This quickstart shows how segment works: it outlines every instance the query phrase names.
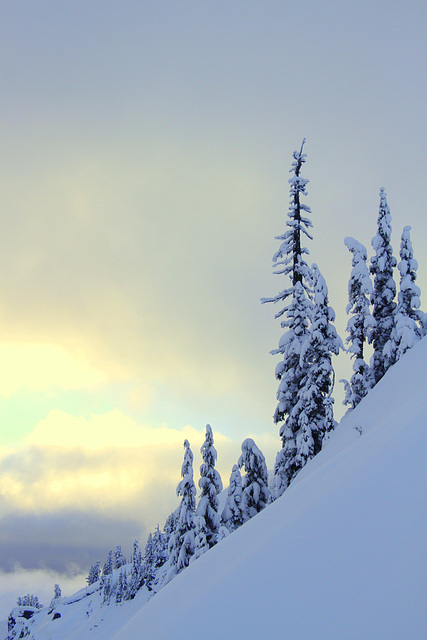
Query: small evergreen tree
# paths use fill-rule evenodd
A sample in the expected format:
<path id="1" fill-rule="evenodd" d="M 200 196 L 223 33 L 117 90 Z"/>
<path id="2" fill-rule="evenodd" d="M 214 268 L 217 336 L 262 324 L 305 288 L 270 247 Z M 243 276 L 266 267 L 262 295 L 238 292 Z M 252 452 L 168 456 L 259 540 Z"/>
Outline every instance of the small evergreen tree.
<path id="1" fill-rule="evenodd" d="M 308 230 L 313 225 L 306 215 L 311 212 L 310 208 L 301 202 L 301 196 L 307 195 L 306 186 L 309 181 L 301 177 L 301 170 L 307 156 L 303 152 L 304 140 L 300 150 L 293 153 L 294 160 L 290 171 L 293 175 L 290 180 L 290 206 L 288 214 L 287 229 L 283 235 L 276 237 L 282 241 L 279 249 L 273 257 L 274 273 L 291 277 L 291 286 L 272 298 L 264 298 L 261 302 L 290 302 L 276 314 L 276 318 L 284 317 L 280 325 L 287 330 L 279 342 L 279 347 L 270 353 L 283 355 L 283 359 L 276 368 L 276 377 L 280 382 L 277 394 L 278 403 L 274 416 L 274 423 L 282 423 L 279 432 L 282 442 L 282 449 L 277 456 L 275 466 L 275 497 L 280 496 L 288 485 L 294 474 L 294 462 L 298 455 L 296 440 L 296 434 L 299 428 L 297 404 L 299 391 L 306 373 L 304 363 L 300 357 L 303 344 L 307 338 L 312 306 L 310 295 L 310 271 L 304 257 L 309 251 L 301 245 L 301 236 L 313 239 Z"/>
<path id="2" fill-rule="evenodd" d="M 168 544 L 171 536 L 176 527 L 176 518 L 177 520 L 176 512 L 172 512 L 167 518 L 163 529 L 163 535 L 166 547 L 166 549 L 168 548 Z"/>
<path id="3" fill-rule="evenodd" d="M 352 315 L 347 324 L 347 334 L 346 343 L 350 345 L 348 349 L 354 359 L 353 372 L 350 382 L 343 381 L 346 386 L 346 396 L 343 404 L 349 405 L 353 408 L 357 406 L 361 399 L 366 396 L 372 385 L 372 372 L 364 357 L 364 350 L 366 342 L 371 342 L 375 321 L 370 312 L 370 300 L 373 294 L 372 284 L 367 266 L 367 252 L 365 247 L 352 237 L 346 237 L 344 243 L 352 254 L 352 269 L 348 287 L 348 296 L 349 302 L 346 309 L 347 313 Z"/>
<path id="4" fill-rule="evenodd" d="M 193 455 L 188 440 L 184 440 L 184 459 L 181 472 L 182 479 L 177 486 L 177 496 L 181 496 L 181 503 L 177 510 L 176 526 L 169 542 L 169 552 L 170 556 L 169 561 L 170 568 L 168 576 L 169 581 L 172 578 L 189 564 L 190 559 L 194 552 L 194 524 L 195 502 L 196 489 L 193 478 Z"/>
<path id="5" fill-rule="evenodd" d="M 123 554 L 122 552 L 121 545 L 117 545 L 114 554 L 114 560 L 113 565 L 114 569 L 118 569 L 125 565 L 126 563 L 126 559 Z"/>
<path id="6" fill-rule="evenodd" d="M 106 562 L 104 564 L 103 568 L 102 573 L 104 576 L 111 575 L 114 569 L 114 560 L 113 551 L 109 550 Z"/>
<path id="7" fill-rule="evenodd" d="M 335 314 L 328 301 L 328 290 L 324 279 L 315 263 L 311 270 L 314 295 L 314 303 L 312 321 L 308 336 L 302 348 L 301 357 L 305 363 L 306 375 L 298 394 L 298 406 L 299 410 L 298 423 L 299 428 L 296 437 L 296 446 L 297 454 L 294 459 L 292 471 L 292 477 L 313 457 L 320 452 L 324 438 L 330 433 L 336 424 L 333 417 L 333 400 L 331 396 L 334 383 L 334 372 L 332 364 L 332 354 L 338 355 L 339 351 L 344 348 L 334 326 Z"/>
<path id="8" fill-rule="evenodd" d="M 113 590 L 112 587 L 112 574 L 103 574 L 101 578 L 100 587 L 101 592 L 103 596 L 103 603 L 109 604 Z"/>
<path id="9" fill-rule="evenodd" d="M 86 579 L 86 581 L 88 585 L 89 586 L 95 583 L 100 579 L 101 571 L 100 566 L 100 562 L 98 561 L 91 565 L 88 576 Z"/>
<path id="10" fill-rule="evenodd" d="M 233 531 L 243 524 L 244 520 L 244 517 L 242 509 L 243 503 L 243 493 L 242 480 L 240 470 L 237 465 L 233 465 L 232 472 L 231 472 L 227 496 L 225 505 L 221 515 L 221 520 L 226 528 L 231 532 Z"/>
<path id="11" fill-rule="evenodd" d="M 264 456 L 255 443 L 252 438 L 248 438 L 243 441 L 241 448 L 242 452 L 237 464 L 240 468 L 244 467 L 246 474 L 243 478 L 243 502 L 242 509 L 244 521 L 247 521 L 263 509 L 269 501 L 268 474 Z"/>
<path id="12" fill-rule="evenodd" d="M 128 591 L 128 595 L 129 599 L 133 599 L 138 591 L 142 585 L 143 581 L 142 572 L 143 574 L 143 569 L 142 554 L 137 540 L 134 540 L 132 558 L 132 566 L 130 578 L 130 582 Z"/>
<path id="13" fill-rule="evenodd" d="M 164 564 L 168 557 L 168 549 L 167 551 L 168 544 L 165 535 L 161 531 L 158 524 L 157 524 L 153 534 L 153 545 L 154 549 L 155 565 L 157 571 L 160 567 Z"/>
<path id="14" fill-rule="evenodd" d="M 373 305 L 373 315 L 375 322 L 371 337 L 374 350 L 372 361 L 373 376 L 375 384 L 381 379 L 387 370 L 393 363 L 393 359 L 384 355 L 384 347 L 390 339 L 395 320 L 394 319 L 396 304 L 394 300 L 396 293 L 396 287 L 393 277 L 393 270 L 396 265 L 396 260 L 393 256 L 391 242 L 391 217 L 385 191 L 382 187 L 380 193 L 380 202 L 378 220 L 378 228 L 376 236 L 371 241 L 376 254 L 371 259 L 371 273 L 374 277 L 374 287 L 371 301 Z"/>
<path id="15" fill-rule="evenodd" d="M 223 487 L 221 477 L 215 467 L 217 456 L 217 452 L 214 446 L 214 442 L 212 430 L 209 424 L 206 427 L 206 434 L 204 443 L 201 448 L 203 462 L 200 468 L 200 474 L 199 487 L 201 490 L 201 494 L 196 512 L 197 516 L 203 518 L 205 524 L 199 523 L 199 529 L 205 533 L 207 548 L 211 547 L 217 542 L 216 538 L 220 524 L 220 517 L 218 513 L 218 495 L 222 490 Z M 199 540 L 196 536 L 196 549 L 206 549 L 204 541 Z"/>
<path id="16" fill-rule="evenodd" d="M 58 598 L 62 596 L 62 592 L 60 587 L 59 584 L 55 584 L 54 587 L 54 598 Z"/>
<path id="17" fill-rule="evenodd" d="M 161 542 L 158 535 L 150 533 L 148 537 L 144 553 L 143 561 L 144 567 L 144 582 L 148 589 L 152 590 L 152 584 L 155 580 L 157 569 L 163 564 L 164 560 L 162 540 Z M 156 531 L 161 535 L 157 525 Z"/>
<path id="18" fill-rule="evenodd" d="M 194 553 L 190 559 L 190 563 L 197 559 L 207 551 L 208 551 L 210 547 L 208 541 L 208 528 L 206 524 L 205 518 L 196 514 L 194 518 Z"/>
<path id="19" fill-rule="evenodd" d="M 411 226 L 405 226 L 401 237 L 399 270 L 400 274 L 400 290 L 398 296 L 398 304 L 395 316 L 394 326 L 389 341 L 384 348 L 386 362 L 394 363 L 424 335 L 421 323 L 419 310 L 420 304 L 420 289 L 415 283 L 418 265 L 413 256 L 413 250 L 410 235 Z"/>
<path id="20" fill-rule="evenodd" d="M 116 603 L 120 603 L 128 598 L 127 589 L 128 588 L 127 581 L 127 575 L 123 565 L 122 564 L 119 574 L 118 580 L 116 586 Z"/>

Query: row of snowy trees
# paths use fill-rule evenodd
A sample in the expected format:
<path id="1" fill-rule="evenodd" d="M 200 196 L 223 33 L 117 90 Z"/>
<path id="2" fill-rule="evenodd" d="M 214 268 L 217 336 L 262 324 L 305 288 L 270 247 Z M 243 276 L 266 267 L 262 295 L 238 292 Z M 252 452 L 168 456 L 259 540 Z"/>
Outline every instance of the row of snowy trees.
<path id="1" fill-rule="evenodd" d="M 276 314 L 285 330 L 278 347 L 270 353 L 284 356 L 276 368 L 276 377 L 279 381 L 274 422 L 280 424 L 279 431 L 283 446 L 276 456 L 272 499 L 279 497 L 304 465 L 321 450 L 324 441 L 335 426 L 332 393 L 334 382 L 332 355 L 337 355 L 344 346 L 333 325 L 335 314 L 328 302 L 328 288 L 316 264 L 309 266 L 306 260 L 309 251 L 303 244 L 304 238 L 312 241 L 310 208 L 302 202 L 302 197 L 307 195 L 307 180 L 300 175 L 307 156 L 303 153 L 304 140 L 300 150 L 294 152 L 290 181 L 290 202 L 286 231 L 275 238 L 282 242 L 273 257 L 274 273 L 290 277 L 290 285 L 275 296 L 261 299 L 262 302 L 285 303 Z M 346 393 L 344 403 L 354 408 L 394 363 L 426 333 L 426 316 L 420 310 L 420 290 L 415 283 L 417 263 L 413 256 L 409 225 L 404 228 L 401 240 L 399 269 L 400 273 L 400 292 L 395 303 L 396 289 L 393 273 L 396 264 L 391 245 L 391 219 L 385 191 L 381 189 L 377 233 L 371 242 L 375 252 L 368 270 L 366 248 L 353 238 L 345 238 L 345 244 L 352 254 L 352 270 L 348 288 L 349 300 L 346 312 L 352 314 L 347 326 L 349 351 L 354 360 L 351 382 L 344 381 Z M 365 360 L 365 342 L 373 345 L 373 355 L 370 365 Z"/>
<path id="2" fill-rule="evenodd" d="M 206 438 L 201 450 L 203 462 L 200 468 L 201 476 L 199 482 L 201 493 L 197 509 L 195 501 L 196 489 L 193 479 L 193 455 L 188 440 L 184 442 L 184 460 L 181 473 L 182 478 L 177 488 L 177 495 L 181 497 L 181 502 L 176 512 L 176 526 L 169 543 L 169 572 L 167 578 L 169 580 L 223 538 L 264 508 L 269 500 L 268 475 L 264 456 L 251 438 L 245 439 L 241 446 L 242 452 L 237 464 L 233 466 L 225 505 L 220 514 L 218 495 L 222 490 L 222 482 L 219 474 L 215 467 L 217 457 L 211 426 L 206 426 Z M 243 466 L 245 473 L 243 480 L 240 470 Z"/>
<path id="3" fill-rule="evenodd" d="M 353 238 L 345 238 L 345 244 L 352 254 L 352 270 L 348 288 L 349 300 L 347 311 L 351 316 L 347 325 L 349 351 L 354 359 L 353 372 L 350 382 L 344 381 L 346 392 L 344 403 L 354 408 L 368 392 L 384 375 L 389 368 L 426 333 L 426 316 L 420 309 L 420 288 L 415 284 L 418 265 L 414 257 L 410 234 L 411 226 L 405 226 L 401 237 L 400 250 L 400 261 L 398 265 L 391 246 L 391 217 L 384 189 L 381 189 L 377 233 L 371 242 L 376 254 L 371 259 L 370 270 L 367 265 L 367 249 Z M 365 360 L 365 344 L 373 344 L 373 353 L 370 365 Z M 400 273 L 400 285 L 396 303 L 396 286 L 393 269 L 397 266 Z M 369 276 L 373 275 L 373 284 Z"/>
<path id="4" fill-rule="evenodd" d="M 133 598 L 143 586 L 150 592 L 155 593 L 191 563 L 229 534 L 264 508 L 270 500 L 267 468 L 264 456 L 251 438 L 245 439 L 241 447 L 241 454 L 237 463 L 232 469 L 225 505 L 220 512 L 218 497 L 223 488 L 221 477 L 215 466 L 217 458 L 212 429 L 207 424 L 204 444 L 201 448 L 202 462 L 199 481 L 200 495 L 197 504 L 193 467 L 193 454 L 188 440 L 184 440 L 184 458 L 181 470 L 181 478 L 176 491 L 180 501 L 178 508 L 167 518 L 163 531 L 157 526 L 154 532 L 150 533 L 143 553 L 135 539 L 131 561 L 127 563 L 119 545 L 114 552 L 110 550 L 102 571 L 99 560 L 91 566 L 87 580 L 89 586 L 98 582 L 106 603 L 113 601 L 117 603 Z M 241 469 L 245 472 L 242 478 Z"/>

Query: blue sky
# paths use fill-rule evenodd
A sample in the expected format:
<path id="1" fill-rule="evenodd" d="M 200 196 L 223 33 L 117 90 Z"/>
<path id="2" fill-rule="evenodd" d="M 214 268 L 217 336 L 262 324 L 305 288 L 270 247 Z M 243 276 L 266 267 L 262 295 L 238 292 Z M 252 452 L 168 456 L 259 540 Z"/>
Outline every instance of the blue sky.
<path id="1" fill-rule="evenodd" d="M 396 254 L 403 225 L 410 224 L 422 293 L 427 287 L 423 249 L 427 240 L 427 226 L 424 199 L 427 93 L 425 82 L 427 8 L 423 2 L 217 2 L 5 1 L 1 2 L 1 194 L 2 230 L 0 237 L 0 459 L 3 548 L 26 571 L 46 568 L 64 573 L 64 564 L 52 559 L 64 555 L 76 572 L 85 570 L 88 559 L 63 525 L 72 517 L 94 532 L 93 519 L 117 523 L 101 541 L 89 539 L 87 547 L 101 555 L 111 544 L 131 545 L 134 536 L 142 537 L 174 507 L 184 437 L 189 437 L 197 456 L 207 421 L 213 426 L 225 483 L 244 437 L 253 436 L 272 464 L 280 442 L 271 418 L 275 407 L 274 358 L 269 355 L 282 334 L 272 307 L 259 305 L 260 297 L 273 295 L 286 286 L 271 270 L 271 259 L 286 221 L 291 153 L 307 137 L 305 170 L 314 227 L 310 256 L 326 277 L 339 331 L 344 338 L 347 283 L 351 260 L 342 239 L 352 235 L 369 248 L 375 229 L 380 187 L 387 189 Z M 30 520 L 37 523 L 33 554 L 28 554 L 28 540 L 18 534 Z M 1 557 L 2 585 L 17 584 L 18 576 Z M 53 520 L 61 534 L 54 547 L 41 544 Z M 337 364 L 337 378 L 351 375 L 347 356 Z M 336 388 L 337 415 L 341 414 L 342 389 Z"/>

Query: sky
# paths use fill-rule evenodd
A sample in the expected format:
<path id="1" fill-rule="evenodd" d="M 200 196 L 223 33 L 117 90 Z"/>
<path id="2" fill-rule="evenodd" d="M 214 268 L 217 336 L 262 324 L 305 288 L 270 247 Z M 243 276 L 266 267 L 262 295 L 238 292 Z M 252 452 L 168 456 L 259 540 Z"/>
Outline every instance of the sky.
<path id="1" fill-rule="evenodd" d="M 275 358 L 269 354 L 283 333 L 272 306 L 259 303 L 288 285 L 272 272 L 271 262 L 287 220 L 289 170 L 293 152 L 306 137 L 304 175 L 309 181 L 306 202 L 312 209 L 313 241 L 308 243 L 311 258 L 325 276 L 339 334 L 345 338 L 347 285 L 352 260 L 342 240 L 353 235 L 372 252 L 381 186 L 386 189 L 392 217 L 394 251 L 397 256 L 402 228 L 410 223 L 421 291 L 427 291 L 427 221 L 422 190 L 425 166 L 427 94 L 425 79 L 427 9 L 424 2 L 255 2 L 64 0 L 4 0 L 0 5 L 0 182 L 0 591 L 8 611 L 17 595 L 58 582 L 70 588 L 82 580 L 92 562 L 105 559 L 108 549 L 120 543 L 128 553 L 136 536 L 143 544 L 150 530 L 178 505 L 174 490 L 180 478 L 184 437 L 189 439 L 194 452 L 196 481 L 206 423 L 212 426 L 218 453 L 218 467 L 226 484 L 244 437 L 253 436 L 272 468 L 280 442 L 272 417 L 276 402 Z M 337 379 L 351 376 L 351 361 L 345 353 L 336 362 Z M 341 384 L 335 390 L 337 419 L 343 414 Z"/>

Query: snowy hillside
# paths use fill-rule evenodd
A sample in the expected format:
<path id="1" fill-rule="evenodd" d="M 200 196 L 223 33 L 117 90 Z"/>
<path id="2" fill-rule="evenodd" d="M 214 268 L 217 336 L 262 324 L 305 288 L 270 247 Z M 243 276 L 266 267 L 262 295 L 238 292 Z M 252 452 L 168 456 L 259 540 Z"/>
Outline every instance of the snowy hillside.
<path id="1" fill-rule="evenodd" d="M 396 364 L 352 413 L 346 415 L 323 451 L 304 468 L 283 496 L 186 569 L 144 606 L 145 596 L 138 594 L 134 601 L 119 606 L 99 607 L 96 594 L 61 607 L 62 617 L 54 620 L 42 612 L 36 614 L 30 626 L 36 640 L 168 640 L 234 638 L 291 638 L 295 640 L 420 640 L 426 638 L 427 618 L 427 524 L 426 501 L 427 475 L 427 339 L 423 339 Z"/>

